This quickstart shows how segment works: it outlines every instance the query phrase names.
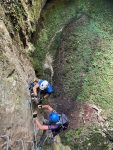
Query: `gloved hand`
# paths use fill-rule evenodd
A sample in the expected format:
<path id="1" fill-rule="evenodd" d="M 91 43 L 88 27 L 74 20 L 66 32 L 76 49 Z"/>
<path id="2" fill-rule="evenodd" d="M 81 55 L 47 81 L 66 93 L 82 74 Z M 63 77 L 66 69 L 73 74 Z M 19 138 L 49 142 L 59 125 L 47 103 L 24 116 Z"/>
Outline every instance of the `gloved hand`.
<path id="1" fill-rule="evenodd" d="M 38 105 L 38 108 L 41 109 L 42 109 L 42 105 Z"/>
<path id="2" fill-rule="evenodd" d="M 33 112 L 33 118 L 36 118 L 37 116 L 37 112 Z"/>

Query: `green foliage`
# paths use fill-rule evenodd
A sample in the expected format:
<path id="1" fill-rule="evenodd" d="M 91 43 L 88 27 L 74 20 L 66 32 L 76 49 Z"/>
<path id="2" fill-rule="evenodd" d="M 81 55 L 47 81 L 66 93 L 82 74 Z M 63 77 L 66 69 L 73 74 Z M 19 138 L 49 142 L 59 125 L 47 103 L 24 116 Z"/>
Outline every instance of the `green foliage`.
<path id="1" fill-rule="evenodd" d="M 70 145 L 72 150 L 81 150 L 86 149 L 91 150 L 95 150 L 96 147 L 96 150 L 112 150 L 113 146 L 111 145 L 109 141 L 102 132 L 102 131 L 98 129 L 98 127 L 94 125 L 95 126 L 90 127 L 90 130 L 88 130 L 84 127 L 85 128 L 81 128 L 74 130 L 70 129 L 68 132 L 63 135 L 62 136 L 62 140 L 63 144 L 68 145 Z"/>
<path id="2" fill-rule="evenodd" d="M 29 7 L 29 13 L 31 17 L 30 16 L 30 20 L 33 22 L 36 22 L 37 21 L 37 17 L 38 19 L 40 15 L 40 11 L 42 7 L 42 0 L 32 0 L 32 7 Z"/>
<path id="3" fill-rule="evenodd" d="M 79 139 L 82 131 L 82 129 L 80 128 L 76 130 L 69 129 L 71 130 L 67 130 L 69 131 L 64 134 L 63 133 L 61 137 L 62 139 L 62 143 L 66 145 L 70 145 L 71 147 L 71 148 L 75 149 L 73 148 L 78 148 L 78 145 L 76 143 L 77 139 Z"/>
<path id="4" fill-rule="evenodd" d="M 7 12 L 8 20 L 9 18 L 11 22 L 14 26 L 14 30 L 17 31 L 21 30 L 19 29 L 23 27 L 27 28 L 28 26 L 27 21 L 26 23 L 27 15 L 20 0 L 15 0 L 17 1 L 2 2 L 2 3 L 4 6 Z"/>
<path id="5" fill-rule="evenodd" d="M 96 146 L 96 150 L 108 150 L 109 145 L 109 141 L 107 141 L 107 140 L 104 136 L 103 137 L 101 133 L 97 132 L 93 132 L 93 134 L 92 132 L 82 144 L 81 142 L 80 150 L 85 149 L 91 150 L 95 149 L 95 145 Z"/>
<path id="6" fill-rule="evenodd" d="M 113 53 L 113 47 L 112 34 L 113 26 L 112 28 L 113 20 L 113 12 L 112 8 L 113 4 L 108 1 L 103 0 L 97 1 L 99 0 L 81 0 L 65 1 L 61 1 L 55 1 L 46 7 L 42 15 L 44 22 L 44 29 L 40 32 L 39 39 L 36 45 L 36 51 L 32 54 L 33 60 L 34 65 L 36 70 L 40 71 L 42 68 L 45 55 L 48 51 L 58 57 L 58 49 L 64 48 L 65 59 L 65 63 L 63 69 L 63 79 L 64 83 L 63 87 L 65 92 L 71 99 L 82 102 L 90 101 L 106 109 L 106 113 L 112 109 L 113 105 L 113 59 L 112 61 Z M 77 149 L 80 150 L 86 149 L 91 150 L 95 150 L 95 144 L 96 146 L 96 150 L 108 150 L 113 148 L 109 148 L 110 144 L 102 135 L 98 130 L 86 136 L 85 140 L 81 139 L 81 134 L 83 134 L 82 128 L 77 130 L 70 130 L 62 137 L 63 143 L 71 145 L 72 149 L 73 150 Z M 76 25 L 73 27 L 69 24 L 72 19 L 76 22 L 77 18 L 84 12 L 89 16 L 89 20 L 76 27 Z M 54 36 L 55 36 L 50 47 L 48 48 L 49 43 Z M 55 35 L 62 27 L 66 27 L 59 33 Z M 112 117 L 112 113 L 108 113 L 107 116 L 111 115 Z M 62 41 L 65 43 L 62 46 Z M 72 28 L 71 31 L 68 29 Z M 53 58 L 56 60 L 57 58 Z"/>
<path id="7" fill-rule="evenodd" d="M 64 73 L 64 89 L 69 95 L 73 95 L 72 99 L 75 99 L 79 101 L 92 101 L 96 103 L 105 108 L 111 107 L 113 94 L 112 93 L 112 65 L 113 67 L 112 58 L 112 48 L 113 44 L 110 31 L 112 27 L 111 24 L 111 19 L 110 19 L 112 11 L 109 2 L 107 3 L 104 1 L 86 1 L 80 0 L 82 1 L 72 1 L 72 3 L 68 2 L 60 2 L 56 1 L 49 6 L 46 6 L 47 11 L 43 12 L 43 18 L 45 19 L 44 24 L 44 28 L 40 34 L 39 40 L 37 43 L 37 50 L 35 51 L 35 55 L 38 60 L 43 60 L 45 55 L 48 50 L 55 54 L 55 50 L 57 50 L 61 40 L 56 40 L 59 36 L 61 39 L 61 34 L 55 38 L 49 49 L 48 48 L 49 43 L 51 40 L 60 29 L 68 23 L 70 19 L 74 17 L 77 18 L 76 16 L 80 16 L 81 12 L 85 12 L 91 15 L 92 19 L 84 25 L 79 27 L 75 28 L 72 33 L 66 33 L 67 39 L 65 37 L 66 43 L 64 48 L 66 52 L 65 54 L 68 62 L 65 66 Z M 63 31 L 65 32 L 65 28 Z"/>
<path id="8" fill-rule="evenodd" d="M 43 76 L 43 61 L 44 61 L 47 50 L 47 47 L 43 48 L 45 47 L 43 47 L 47 41 L 48 37 L 47 38 L 46 30 L 43 30 L 41 33 L 39 41 L 36 43 L 35 48 L 36 48 L 32 53 L 31 51 L 30 56 L 32 59 L 32 63 L 36 72 L 36 75 L 39 76 Z"/>

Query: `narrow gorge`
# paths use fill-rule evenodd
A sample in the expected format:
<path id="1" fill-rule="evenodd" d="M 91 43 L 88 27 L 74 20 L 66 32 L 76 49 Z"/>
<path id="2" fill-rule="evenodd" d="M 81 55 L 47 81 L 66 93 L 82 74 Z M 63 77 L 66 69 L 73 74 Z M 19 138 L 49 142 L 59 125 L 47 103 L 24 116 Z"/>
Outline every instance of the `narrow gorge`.
<path id="1" fill-rule="evenodd" d="M 60 113 L 65 113 L 69 118 L 70 124 L 68 130 L 60 134 L 57 138 L 58 143 L 49 144 L 45 144 L 43 150 L 112 150 L 113 148 L 113 69 L 113 4 L 112 0 L 85 0 L 22 0 L 1 0 L 0 5 L 0 84 L 0 150 L 23 150 L 20 146 L 24 140 L 24 144 L 25 150 L 33 150 L 33 141 L 34 133 L 33 128 L 32 113 L 30 107 L 30 94 L 28 84 L 36 78 L 45 79 L 52 83 L 54 88 L 54 92 L 47 102 L 46 100 L 44 103 L 49 104 L 55 108 Z M 3 143 L 8 140 L 10 141 L 10 148 L 6 149 L 7 145 Z M 39 118 L 42 118 L 42 114 L 39 114 Z"/>

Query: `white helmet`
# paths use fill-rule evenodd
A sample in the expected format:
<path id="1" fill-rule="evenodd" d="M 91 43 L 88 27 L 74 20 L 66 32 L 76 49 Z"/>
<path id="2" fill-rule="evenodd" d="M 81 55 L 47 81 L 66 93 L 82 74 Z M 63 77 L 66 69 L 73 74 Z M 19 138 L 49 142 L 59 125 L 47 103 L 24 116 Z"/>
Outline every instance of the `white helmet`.
<path id="1" fill-rule="evenodd" d="M 47 88 L 49 83 L 47 83 L 49 82 L 45 80 L 40 84 L 39 88 L 42 90 L 46 89 Z"/>

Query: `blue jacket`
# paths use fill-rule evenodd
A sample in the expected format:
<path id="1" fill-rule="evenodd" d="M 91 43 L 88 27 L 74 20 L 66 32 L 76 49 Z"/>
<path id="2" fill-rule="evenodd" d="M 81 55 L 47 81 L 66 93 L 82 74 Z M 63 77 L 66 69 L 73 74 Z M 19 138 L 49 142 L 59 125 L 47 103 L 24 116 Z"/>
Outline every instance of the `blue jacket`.
<path id="1" fill-rule="evenodd" d="M 47 88 L 45 90 L 41 90 L 41 93 L 44 94 L 49 94 L 53 93 L 53 89 L 51 84 L 49 83 Z M 39 80 L 38 83 L 40 87 L 40 84 L 45 80 Z"/>

